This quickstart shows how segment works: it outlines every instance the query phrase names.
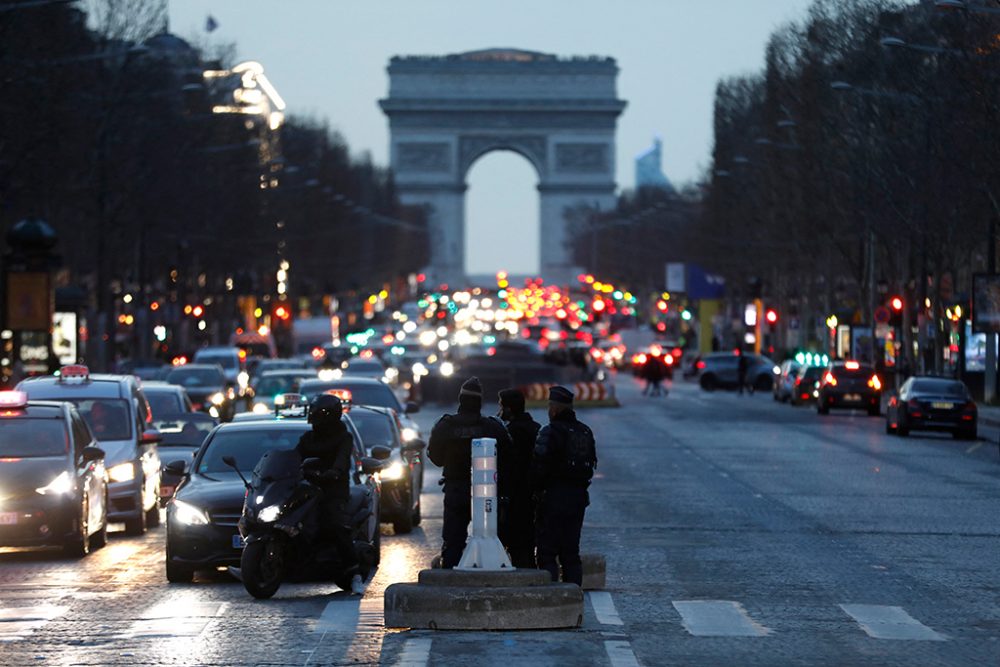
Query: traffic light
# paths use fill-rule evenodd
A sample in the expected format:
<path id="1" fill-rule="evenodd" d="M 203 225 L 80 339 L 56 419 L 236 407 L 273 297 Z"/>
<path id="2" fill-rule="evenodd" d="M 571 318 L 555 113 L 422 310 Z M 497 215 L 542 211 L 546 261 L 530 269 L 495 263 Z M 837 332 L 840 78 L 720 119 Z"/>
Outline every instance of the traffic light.
<path id="1" fill-rule="evenodd" d="M 896 313 L 902 312 L 904 305 L 903 299 L 899 296 L 893 296 L 890 300 L 889 304 L 892 311 Z"/>
<path id="2" fill-rule="evenodd" d="M 272 311 L 272 317 L 275 323 L 287 323 L 291 317 L 291 312 L 288 306 L 282 303 L 278 303 Z"/>
<path id="3" fill-rule="evenodd" d="M 772 325 L 776 324 L 779 318 L 777 311 L 773 308 L 768 308 L 765 313 L 765 319 L 768 323 Z"/>
<path id="4" fill-rule="evenodd" d="M 895 327 L 901 327 L 903 323 L 902 315 L 905 304 L 903 298 L 897 295 L 889 298 L 888 303 L 890 314 L 889 324 Z"/>

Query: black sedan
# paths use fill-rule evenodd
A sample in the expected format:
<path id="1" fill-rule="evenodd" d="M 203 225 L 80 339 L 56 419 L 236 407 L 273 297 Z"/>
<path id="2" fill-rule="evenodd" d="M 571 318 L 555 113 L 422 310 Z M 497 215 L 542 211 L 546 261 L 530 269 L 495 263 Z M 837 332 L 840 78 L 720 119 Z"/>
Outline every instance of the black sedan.
<path id="1" fill-rule="evenodd" d="M 228 566 L 239 567 L 243 544 L 237 525 L 242 513 L 246 490 L 238 475 L 223 461 L 223 457 L 234 457 L 240 470 L 248 477 L 262 455 L 269 450 L 294 448 L 302 435 L 312 427 L 303 419 L 261 420 L 222 424 L 210 434 L 188 469 L 181 460 L 171 464 L 167 469 L 185 477 L 167 506 L 166 575 L 169 582 L 190 582 L 195 571 Z M 353 474 L 349 512 L 354 519 L 354 540 L 371 546 L 377 565 L 380 543 L 380 485 L 377 475 L 364 475 L 360 461 L 367 456 L 362 441 L 349 417 L 343 419 L 354 437 Z"/>
<path id="2" fill-rule="evenodd" d="M 957 439 L 975 439 L 977 435 L 977 408 L 966 386 L 960 381 L 942 377 L 910 377 L 902 386 L 898 394 L 889 399 L 886 415 L 886 432 L 906 437 L 911 430 L 948 431 Z"/>
<path id="3" fill-rule="evenodd" d="M 230 421 L 235 413 L 235 388 L 228 386 L 222 367 L 214 364 L 187 364 L 176 368 L 167 375 L 166 382 L 183 387 L 187 392 L 195 410 L 209 413 L 210 415 L 223 421 Z"/>
<path id="4" fill-rule="evenodd" d="M 351 419 L 357 427 L 365 446 L 370 454 L 373 447 L 381 445 L 389 448 L 393 452 L 379 473 L 382 486 L 382 521 L 392 523 L 396 534 L 408 533 L 421 522 L 421 498 L 423 479 L 423 452 L 425 445 L 423 441 L 416 439 L 403 443 L 400 433 L 402 426 L 395 412 L 391 409 L 369 406 L 351 406 L 350 411 Z"/>
<path id="5" fill-rule="evenodd" d="M 99 448 L 92 432 L 72 404 L 65 402 L 31 401 L 20 391 L 0 391 L 0 546 L 61 546 L 68 555 L 80 557 L 107 542 L 108 514 L 107 477 L 104 462 L 105 452 Z"/>
<path id="6" fill-rule="evenodd" d="M 868 411 L 869 416 L 878 416 L 881 412 L 882 382 L 872 367 L 853 360 L 830 362 L 830 364 L 820 378 L 816 401 L 817 414 L 828 414 L 830 408 L 863 409 Z"/>

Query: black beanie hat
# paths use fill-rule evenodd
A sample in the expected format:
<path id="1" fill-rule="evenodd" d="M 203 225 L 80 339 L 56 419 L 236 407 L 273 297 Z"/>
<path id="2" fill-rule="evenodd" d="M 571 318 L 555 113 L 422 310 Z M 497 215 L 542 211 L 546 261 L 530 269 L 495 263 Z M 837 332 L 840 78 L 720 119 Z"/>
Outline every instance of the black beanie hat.
<path id="1" fill-rule="evenodd" d="M 483 390 L 480 381 L 477 377 L 473 376 L 461 385 L 460 394 L 460 398 L 463 396 L 471 396 L 481 400 L 483 395 Z"/>
<path id="2" fill-rule="evenodd" d="M 515 388 L 501 390 L 498 395 L 500 404 L 509 409 L 515 414 L 519 414 L 525 412 L 525 397 L 522 391 Z"/>
<path id="3" fill-rule="evenodd" d="M 553 403 L 572 405 L 574 396 L 573 393 L 564 387 L 556 385 L 549 388 L 549 401 Z"/>

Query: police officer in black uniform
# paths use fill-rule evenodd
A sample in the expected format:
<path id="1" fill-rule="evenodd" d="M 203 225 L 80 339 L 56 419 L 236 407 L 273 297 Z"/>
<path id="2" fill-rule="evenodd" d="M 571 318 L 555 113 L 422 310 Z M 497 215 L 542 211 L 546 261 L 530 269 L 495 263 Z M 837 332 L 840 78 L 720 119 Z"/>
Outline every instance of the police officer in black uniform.
<path id="1" fill-rule="evenodd" d="M 525 409 L 525 396 L 519 389 L 507 389 L 499 392 L 500 417 L 503 421 L 511 439 L 511 445 L 505 449 L 498 450 L 498 494 L 499 498 L 498 537 L 507 549 L 515 568 L 536 568 L 534 552 L 535 547 L 534 506 L 530 481 L 530 466 L 538 432 L 541 427 Z"/>
<path id="2" fill-rule="evenodd" d="M 553 386 L 549 394 L 549 424 L 541 428 L 535 446 L 531 469 L 531 481 L 538 498 L 536 522 L 537 562 L 539 568 L 549 571 L 553 581 L 559 581 L 559 565 L 562 567 L 563 581 L 582 585 L 582 566 L 579 547 L 585 509 L 589 504 L 588 488 L 597 464 L 595 439 L 589 427 L 577 420 L 573 407 L 573 394 L 562 386 Z"/>
<path id="3" fill-rule="evenodd" d="M 442 416 L 433 427 L 428 445 L 428 456 L 434 464 L 443 467 L 445 496 L 442 538 L 441 568 L 452 568 L 459 563 L 467 541 L 469 524 L 471 520 L 471 440 L 478 438 L 493 438 L 497 440 L 497 447 L 499 452 L 510 446 L 509 434 L 498 419 L 481 416 L 483 390 L 478 378 L 472 377 L 462 385 L 459 397 L 459 408 L 457 414 Z"/>
<path id="4" fill-rule="evenodd" d="M 324 492 L 320 505 L 320 540 L 327 536 L 336 548 L 346 574 L 352 575 L 352 594 L 363 594 L 364 586 L 353 542 L 348 507 L 350 496 L 350 477 L 352 470 L 352 460 L 353 438 L 342 420 L 343 406 L 341 400 L 334 395 L 322 394 L 313 399 L 309 407 L 308 420 L 313 430 L 302 435 L 296 447 L 302 459 L 315 458 L 320 460 L 320 468 L 308 476 Z"/>

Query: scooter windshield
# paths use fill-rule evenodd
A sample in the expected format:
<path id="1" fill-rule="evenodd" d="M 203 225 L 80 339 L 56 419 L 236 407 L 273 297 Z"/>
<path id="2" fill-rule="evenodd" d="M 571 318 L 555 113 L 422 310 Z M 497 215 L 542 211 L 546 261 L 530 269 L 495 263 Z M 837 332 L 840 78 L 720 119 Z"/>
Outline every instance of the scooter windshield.
<path id="1" fill-rule="evenodd" d="M 265 452 L 258 462 L 253 471 L 252 485 L 256 488 L 279 481 L 295 481 L 301 477 L 301 457 L 295 449 L 278 449 Z"/>

